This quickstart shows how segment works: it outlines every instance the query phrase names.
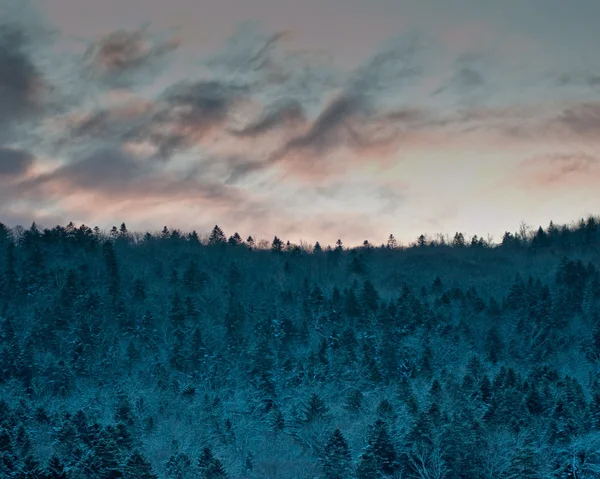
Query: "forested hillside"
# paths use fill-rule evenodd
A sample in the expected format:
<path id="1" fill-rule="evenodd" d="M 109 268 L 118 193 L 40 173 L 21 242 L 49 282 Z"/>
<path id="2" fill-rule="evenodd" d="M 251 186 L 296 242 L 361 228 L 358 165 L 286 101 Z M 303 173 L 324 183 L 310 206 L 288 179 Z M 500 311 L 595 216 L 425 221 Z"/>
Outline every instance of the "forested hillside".
<path id="1" fill-rule="evenodd" d="M 0 226 L 0 478 L 165 478 L 372 479 L 376 478 L 465 479 L 599 478 L 600 466 L 600 224 L 592 217 L 573 225 L 506 234 L 499 245 L 457 233 L 451 241 L 429 241 L 423 235 L 408 247 L 399 247 L 391 235 L 387 245 L 346 249 L 341 241 L 331 247 L 300 247 L 275 238 L 267 243 L 226 234 L 217 226 L 207 238 L 166 228 L 160 234 L 132 234 L 124 225 L 106 233 L 81 225 L 44 229 Z"/>

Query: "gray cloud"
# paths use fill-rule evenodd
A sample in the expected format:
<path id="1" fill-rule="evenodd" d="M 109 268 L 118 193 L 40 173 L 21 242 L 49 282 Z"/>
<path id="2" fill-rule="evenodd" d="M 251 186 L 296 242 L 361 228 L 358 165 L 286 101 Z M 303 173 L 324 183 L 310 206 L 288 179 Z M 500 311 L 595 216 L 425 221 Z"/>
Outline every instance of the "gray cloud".
<path id="1" fill-rule="evenodd" d="M 384 119 L 390 123 L 407 121 L 407 117 L 400 114 L 394 116 L 394 108 L 385 109 L 377 105 L 377 97 L 393 86 L 397 90 L 408 82 L 413 81 L 423 73 L 418 63 L 418 54 L 421 50 L 419 40 L 413 33 L 395 40 L 378 52 L 354 72 L 340 94 L 323 109 L 313 122 L 307 132 L 291 139 L 279 154 L 280 158 L 291 152 L 299 150 L 307 151 L 314 155 L 321 155 L 334 148 L 342 145 L 359 148 L 373 146 L 378 140 L 371 135 L 373 125 L 379 124 Z"/>
<path id="2" fill-rule="evenodd" d="M 456 76 L 456 80 L 459 85 L 463 88 L 468 89 L 476 88 L 484 85 L 485 81 L 482 73 L 479 71 L 471 67 L 462 67 L 458 72 Z"/>
<path id="3" fill-rule="evenodd" d="M 453 76 L 432 94 L 437 95 L 452 89 L 464 94 L 472 93 L 474 89 L 478 89 L 486 84 L 483 74 L 478 70 L 473 67 L 467 66 L 462 66 L 452 75 Z"/>
<path id="4" fill-rule="evenodd" d="M 43 174 L 31 180 L 23 182 L 21 186 L 22 191 L 34 190 L 47 184 L 60 183 L 71 185 L 77 185 L 77 188 L 94 190 L 101 189 L 115 192 L 128 188 L 133 180 L 148 174 L 148 169 L 123 152 L 112 148 L 106 148 L 93 152 L 81 160 L 65 165 L 49 173 Z"/>
<path id="5" fill-rule="evenodd" d="M 592 136 L 597 137 L 600 133 L 600 103 L 596 102 L 588 102 L 565 109 L 558 117 L 556 121 L 569 129 L 573 133 L 586 137 Z"/>
<path id="6" fill-rule="evenodd" d="M 70 138 L 74 140 L 84 140 L 82 141 L 98 140 L 106 144 L 119 143 L 128 139 L 136 137 L 143 129 L 148 122 L 149 115 L 145 112 L 135 112 L 131 114 L 127 114 L 119 109 L 103 109 L 94 113 L 80 122 L 72 126 L 69 133 Z"/>
<path id="7" fill-rule="evenodd" d="M 229 168 L 229 174 L 226 179 L 225 184 L 232 185 L 237 183 L 237 182 L 253 172 L 260 171 L 264 167 L 264 163 L 262 161 L 258 161 L 245 158 L 238 158 L 238 161 L 232 162 Z"/>
<path id="8" fill-rule="evenodd" d="M 169 200 L 205 200 L 221 206 L 232 207 L 248 200 L 240 191 L 221 182 L 208 179 L 199 166 L 191 167 L 188 171 L 176 174 L 167 172 L 116 149 L 109 148 L 96 151 L 79 161 L 65 165 L 49 173 L 15 184 L 12 190 L 14 196 L 19 196 L 24 198 L 55 199 L 63 200 L 80 193 L 95 194 L 98 203 L 93 207 L 99 209 L 107 202 L 129 202 L 142 205 L 154 204 L 158 201 Z"/>
<path id="9" fill-rule="evenodd" d="M 451 76 L 435 91 L 431 94 L 435 96 L 447 92 L 458 94 L 463 101 L 472 97 L 477 93 L 481 93 L 484 88 L 488 86 L 488 82 L 483 73 L 484 68 L 489 62 L 489 58 L 480 55 L 464 54 L 456 58 Z"/>
<path id="10" fill-rule="evenodd" d="M 245 22 L 238 26 L 237 30 L 220 51 L 207 60 L 206 65 L 222 74 L 245 77 L 244 82 L 251 75 L 262 70 L 273 68 L 277 62 L 273 54 L 277 49 L 283 39 L 287 36 L 287 32 L 263 33 L 255 22 Z"/>
<path id="11" fill-rule="evenodd" d="M 158 148 L 163 158 L 168 158 L 176 152 L 196 145 L 215 129 L 225 131 L 230 114 L 237 104 L 245 99 L 248 92 L 247 88 L 220 81 L 200 81 L 196 82 L 184 82 L 174 85 L 166 90 L 159 101 L 160 107 L 151 120 L 137 136 L 147 139 Z"/>
<path id="12" fill-rule="evenodd" d="M 86 143 L 91 141 L 112 145 L 117 148 L 129 141 L 147 141 L 158 149 L 157 157 L 166 161 L 176 153 L 200 144 L 207 135 L 216 129 L 224 131 L 230 114 L 239 101 L 243 101 L 247 93 L 246 88 L 219 81 L 201 81 L 181 82 L 170 86 L 152 103 L 145 103 L 141 106 L 134 103 L 130 107 L 126 104 L 108 109 L 101 109 L 71 127 L 68 141 L 60 140 L 68 147 L 78 144 L 85 147 Z M 97 148 L 95 142 L 92 147 Z"/>
<path id="13" fill-rule="evenodd" d="M 527 186 L 541 187 L 546 188 L 550 186 L 557 187 L 571 187 L 575 185 L 579 187 L 596 187 L 600 174 L 600 161 L 598 157 L 583 153 L 557 153 L 559 154 L 541 155 L 526 159 L 520 163 L 517 172 L 520 182 Z"/>
<path id="14" fill-rule="evenodd" d="M 559 86 L 567 86 L 586 87 L 593 88 L 600 87 L 600 71 L 587 70 L 585 71 L 564 72 L 557 76 L 556 83 Z"/>
<path id="15" fill-rule="evenodd" d="M 210 69 L 207 76 L 174 83 L 139 108 L 123 104 L 94 111 L 70 129 L 61 154 L 70 162 L 54 172 L 42 175 L 27 185 L 34 190 L 50 185 L 65 184 L 116 195 L 168 195 L 165 185 L 193 195 L 199 187 L 207 197 L 221 198 L 231 194 L 238 182 L 250 174 L 278 165 L 297 171 L 311 167 L 324 176 L 337 170 L 327 163 L 327 155 L 341 147 L 350 151 L 348 163 L 361 161 L 360 153 L 385 153 L 384 148 L 395 148 L 409 142 L 411 134 L 445 130 L 493 129 L 508 132 L 524 124 L 517 111 L 484 110 L 477 97 L 460 112 L 434 112 L 414 107 L 402 88 L 418 83 L 424 72 L 421 40 L 413 34 L 396 39 L 385 46 L 354 71 L 346 72 L 337 69 L 323 56 L 285 50 L 285 33 L 264 34 L 243 28 L 220 52 L 204 64 Z M 143 83 L 178 45 L 170 39 L 143 28 L 132 32 L 119 31 L 102 38 L 88 51 L 85 59 L 99 86 L 121 87 L 133 96 Z M 483 59 L 463 56 L 456 60 L 449 80 L 441 89 L 459 97 L 491 89 Z M 24 51 L 14 47 L 16 70 L 25 83 L 13 81 L 0 69 L 0 88 L 11 87 L 22 105 L 36 105 L 37 86 L 42 76 Z M 196 147 L 200 152 L 194 174 L 184 179 L 168 174 L 155 159 L 166 160 Z M 591 132 L 600 117 L 596 109 L 565 109 L 559 122 L 579 131 Z M 129 142 L 147 142 L 158 150 L 150 160 L 126 153 Z M 216 155 L 206 160 L 217 141 L 249 146 L 243 153 Z M 391 208 L 398 197 L 391 194 L 379 198 Z M 259 109 L 257 115 L 247 115 L 242 108 L 250 105 Z M 10 41 L 18 47 L 23 41 L 17 36 Z"/>
<path id="16" fill-rule="evenodd" d="M 292 63 L 280 50 L 283 33 L 269 35 L 259 34 L 251 28 L 242 28 L 223 50 L 207 63 L 222 75 L 216 79 L 180 82 L 167 88 L 156 100 L 151 112 L 145 111 L 136 116 L 123 118 L 116 111 L 100 110 L 71 130 L 71 137 L 111 142 L 116 146 L 125 141 L 146 140 L 157 148 L 159 157 L 166 159 L 179 152 L 214 140 L 214 134 L 230 135 L 239 139 L 257 139 L 274 129 L 282 130 L 288 138 L 269 158 L 258 158 L 251 154 L 244 161 L 228 162 L 232 169 L 227 181 L 233 184 L 246 175 L 300 152 L 312 155 L 315 159 L 342 145 L 356 149 L 370 147 L 382 140 L 371 136 L 374 130 L 381 130 L 382 123 L 406 123 L 408 116 L 379 111 L 374 102 L 378 94 L 391 86 L 416 78 L 421 73 L 415 58 L 419 49 L 415 37 L 409 36 L 392 42 L 349 76 L 346 82 L 331 83 L 333 77 L 325 71 L 324 76 L 311 64 L 312 58 L 296 54 Z M 134 68 L 140 55 L 139 36 L 119 36 L 114 42 L 118 48 L 107 49 L 104 55 L 116 69 L 128 68 L 130 57 Z M 264 110 L 239 129 L 228 126 L 238 107 L 248 101 L 265 104 Z M 334 86 L 342 91 L 331 101 L 309 122 L 307 108 L 311 102 L 331 92 Z M 297 86 L 292 79 L 299 76 L 304 79 Z M 315 75 L 303 76 L 307 71 L 313 71 Z"/>
<path id="17" fill-rule="evenodd" d="M 147 25 L 138 30 L 132 31 L 121 30 L 113 32 L 101 38 L 89 47 L 85 55 L 85 59 L 89 67 L 99 81 L 113 87 L 127 87 L 144 81 L 144 76 L 153 73 L 158 73 L 157 67 L 164 66 L 161 62 L 167 54 L 178 48 L 179 42 L 173 36 L 151 32 Z"/>
<path id="18" fill-rule="evenodd" d="M 18 177 L 24 174 L 34 164 L 34 156 L 29 152 L 22 150 L 7 148 L 0 148 L 0 177 Z"/>
<path id="19" fill-rule="evenodd" d="M 34 63 L 28 50 L 28 37 L 27 32 L 17 25 L 0 25 L 0 124 L 4 128 L 7 124 L 26 119 L 38 112 L 41 101 L 41 95 L 44 81 L 41 73 Z"/>
<path id="20" fill-rule="evenodd" d="M 339 144 L 344 141 L 357 142 L 361 141 L 357 134 L 354 133 L 350 125 L 344 124 L 348 118 L 365 112 L 367 106 L 363 98 L 359 96 L 348 96 L 342 95 L 327 105 L 321 113 L 314 121 L 307 132 L 290 140 L 286 145 L 280 154 L 283 155 L 294 150 L 304 150 L 308 149 L 314 154 L 321 154 L 332 147 Z"/>
<path id="21" fill-rule="evenodd" d="M 274 129 L 279 127 L 283 128 L 292 127 L 299 124 L 303 124 L 307 121 L 305 112 L 301 104 L 295 100 L 280 102 L 270 106 L 260 117 L 244 127 L 237 130 L 231 130 L 232 134 L 239 137 L 256 137 Z"/>

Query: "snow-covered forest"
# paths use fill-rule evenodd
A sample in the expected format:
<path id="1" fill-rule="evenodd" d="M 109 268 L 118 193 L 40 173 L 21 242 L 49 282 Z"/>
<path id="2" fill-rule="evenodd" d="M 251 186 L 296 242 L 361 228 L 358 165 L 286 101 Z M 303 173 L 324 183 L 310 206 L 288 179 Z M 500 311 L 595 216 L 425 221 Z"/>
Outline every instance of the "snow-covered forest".
<path id="1" fill-rule="evenodd" d="M 0 476 L 4 478 L 156 478 L 373 479 L 378 478 L 467 479 L 600 478 L 600 221 L 592 216 L 573 224 L 507 233 L 499 244 L 457 233 L 452 240 L 420 238 L 403 248 L 390 236 L 388 244 L 346 248 L 341 240 L 330 247 L 291 244 L 277 238 L 267 242 L 225 233 L 217 227 L 207 236 L 167 229 L 155 234 L 132 234 L 124 224 L 107 232 L 73 224 L 46 229 L 0 226 Z"/>

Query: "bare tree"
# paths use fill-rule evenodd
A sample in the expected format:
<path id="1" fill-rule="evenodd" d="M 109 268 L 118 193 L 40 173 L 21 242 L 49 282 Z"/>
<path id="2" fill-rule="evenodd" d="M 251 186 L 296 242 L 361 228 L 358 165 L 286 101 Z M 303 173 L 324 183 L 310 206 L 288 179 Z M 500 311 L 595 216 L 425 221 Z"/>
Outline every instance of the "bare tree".
<path id="1" fill-rule="evenodd" d="M 520 240 L 521 241 L 525 242 L 529 240 L 531 234 L 532 228 L 523 221 L 521 221 L 519 225 L 519 229 L 517 234 Z"/>
<path id="2" fill-rule="evenodd" d="M 450 471 L 445 462 L 443 457 L 446 452 L 446 448 L 442 449 L 439 443 L 439 439 L 435 437 L 433 447 L 423 444 L 414 444 L 411 450 L 407 454 L 408 460 L 420 479 L 445 479 Z"/>
<path id="3" fill-rule="evenodd" d="M 487 446 L 484 451 L 483 458 L 482 469 L 485 479 L 496 479 L 503 476 L 508 471 L 516 451 L 515 442 L 513 436 L 507 430 L 501 430 L 488 435 Z"/>

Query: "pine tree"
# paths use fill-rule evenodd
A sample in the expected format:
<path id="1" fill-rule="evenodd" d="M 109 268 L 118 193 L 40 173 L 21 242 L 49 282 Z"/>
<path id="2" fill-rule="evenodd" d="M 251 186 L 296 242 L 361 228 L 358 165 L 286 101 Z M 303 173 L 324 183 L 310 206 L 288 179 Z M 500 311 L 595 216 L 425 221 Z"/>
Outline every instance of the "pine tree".
<path id="1" fill-rule="evenodd" d="M 191 291 L 195 291 L 202 286 L 201 276 L 196 260 L 191 260 L 183 274 L 182 280 L 183 284 L 187 289 Z"/>
<path id="2" fill-rule="evenodd" d="M 200 471 L 201 479 L 227 479 L 228 476 L 221 461 L 214 456 L 210 447 L 204 447 L 202 452 L 198 461 L 198 467 Z"/>
<path id="3" fill-rule="evenodd" d="M 191 470 L 192 462 L 189 456 L 184 453 L 180 452 L 176 454 L 171 456 L 166 465 L 166 473 L 168 479 L 184 479 L 188 476 L 188 472 Z"/>
<path id="4" fill-rule="evenodd" d="M 235 235 L 229 237 L 228 242 L 229 245 L 234 247 L 239 246 L 243 243 L 243 241 L 239 234 L 237 232 L 233 234 Z"/>
<path id="5" fill-rule="evenodd" d="M 16 477 L 21 477 L 24 479 L 46 479 L 43 469 L 38 462 L 30 453 L 24 457 L 23 464 L 20 475 Z"/>
<path id="6" fill-rule="evenodd" d="M 269 426 L 271 431 L 276 434 L 283 431 L 286 427 L 286 423 L 285 418 L 282 411 L 275 405 L 274 405 L 269 413 L 270 414 L 269 421 Z"/>
<path id="7" fill-rule="evenodd" d="M 7 245 L 6 260 L 6 264 L 2 284 L 2 290 L 0 290 L 0 295 L 2 295 L 6 298 L 11 298 L 17 291 L 18 278 L 17 276 L 15 262 L 15 244 L 9 240 Z"/>
<path id="8" fill-rule="evenodd" d="M 131 405 L 128 395 L 122 391 L 117 392 L 117 402 L 115 406 L 115 421 L 117 421 L 127 425 L 134 425 L 134 420 L 133 411 Z"/>
<path id="9" fill-rule="evenodd" d="M 158 479 L 158 476 L 154 473 L 150 464 L 139 451 L 134 451 L 127 461 L 124 468 L 125 476 L 128 479 Z"/>
<path id="10" fill-rule="evenodd" d="M 324 479 L 345 479 L 351 476 L 351 455 L 348 444 L 340 430 L 336 429 L 332 434 L 325 446 L 322 463 L 323 475 Z"/>
<path id="11" fill-rule="evenodd" d="M 228 310 L 224 321 L 228 337 L 232 345 L 240 346 L 238 345 L 242 339 L 242 330 L 244 322 L 245 310 L 240 300 L 231 293 L 229 300 Z"/>
<path id="12" fill-rule="evenodd" d="M 502 355 L 502 351 L 503 347 L 499 329 L 494 325 L 489 329 L 486 339 L 485 346 L 486 356 L 489 361 L 495 364 L 501 359 Z"/>
<path id="13" fill-rule="evenodd" d="M 46 470 L 46 479 L 68 479 L 69 476 L 65 469 L 65 467 L 57 455 L 53 455 L 48 462 L 48 466 Z"/>
<path id="14" fill-rule="evenodd" d="M 108 291 L 113 300 L 116 300 L 119 294 L 120 290 L 119 266 L 115 249 L 113 243 L 110 241 L 106 241 L 103 246 L 105 264 L 107 272 Z"/>
<path id="15" fill-rule="evenodd" d="M 185 341 L 186 337 L 185 322 L 185 312 L 182 300 L 177 292 L 172 298 L 172 302 L 170 316 L 170 321 L 173 334 L 173 339 L 170 354 L 170 362 L 174 369 L 178 371 L 183 371 L 185 368 Z"/>
<path id="16" fill-rule="evenodd" d="M 398 245 L 397 241 L 393 234 L 390 234 L 388 238 L 387 244 L 387 248 L 390 249 L 396 249 Z"/>
<path id="17" fill-rule="evenodd" d="M 536 461 L 535 454 L 530 440 L 526 440 L 524 444 L 518 448 L 517 452 L 512 461 L 507 476 L 508 479 L 537 479 L 541 476 L 537 473 L 536 466 Z"/>
<path id="18" fill-rule="evenodd" d="M 101 476 L 108 477 L 122 477 L 119 465 L 122 455 L 116 443 L 107 431 L 103 431 L 98 440 L 93 450 L 93 454 L 88 454 L 86 463 L 84 469 L 87 475 L 92 475 L 96 470 Z"/>
<path id="19" fill-rule="evenodd" d="M 197 372 L 200 370 L 205 354 L 206 350 L 200 326 L 196 326 L 193 331 L 190 340 L 189 351 L 190 349 L 189 358 L 190 365 L 192 372 Z"/>
<path id="20" fill-rule="evenodd" d="M 319 419 L 324 419 L 328 417 L 329 413 L 329 409 L 322 398 L 317 394 L 313 393 L 310 398 L 308 403 L 305 407 L 303 411 L 304 415 L 303 421 L 307 423 L 313 422 Z"/>
<path id="21" fill-rule="evenodd" d="M 225 235 L 222 229 L 217 225 L 215 225 L 209 236 L 208 243 L 208 244 L 213 246 L 216 245 L 221 245 L 225 244 L 227 240 Z"/>
<path id="22" fill-rule="evenodd" d="M 275 236 L 272 242 L 271 249 L 273 251 L 279 253 L 283 251 L 283 241 L 282 241 L 276 236 Z"/>
<path id="23" fill-rule="evenodd" d="M 136 278 L 133 283 L 132 291 L 134 300 L 141 302 L 145 301 L 146 297 L 147 297 L 146 292 L 146 288 L 143 280 L 139 278 Z"/>
<path id="24" fill-rule="evenodd" d="M 384 474 L 390 475 L 397 471 L 399 467 L 397 452 L 395 447 L 389 435 L 387 425 L 383 420 L 379 419 L 374 424 L 373 429 L 369 443 L 372 445 L 372 449 L 376 462 L 378 471 Z"/>
<path id="25" fill-rule="evenodd" d="M 348 394 L 344 407 L 351 412 L 356 413 L 360 411 L 362 406 L 363 394 L 360 390 L 356 389 L 352 389 Z"/>
<path id="26" fill-rule="evenodd" d="M 383 399 L 378 405 L 376 409 L 376 414 L 378 418 L 384 421 L 395 421 L 397 414 L 394 407 L 391 402 L 387 399 Z"/>
<path id="27" fill-rule="evenodd" d="M 535 385 L 536 384 L 532 384 L 526 398 L 526 406 L 531 415 L 538 415 L 542 414 L 544 410 L 544 406 L 542 400 L 542 398 L 537 389 Z"/>
<path id="28" fill-rule="evenodd" d="M 374 454 L 372 445 L 369 444 L 365 449 L 362 454 L 356 471 L 356 479 L 378 479 L 382 478 L 382 475 L 378 469 L 377 461 Z"/>
<path id="29" fill-rule="evenodd" d="M 366 280 L 363 285 L 362 300 L 364 306 L 367 310 L 375 312 L 378 308 L 379 296 L 373 284 L 368 280 Z"/>

